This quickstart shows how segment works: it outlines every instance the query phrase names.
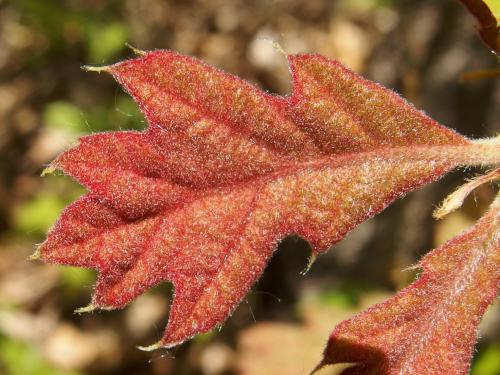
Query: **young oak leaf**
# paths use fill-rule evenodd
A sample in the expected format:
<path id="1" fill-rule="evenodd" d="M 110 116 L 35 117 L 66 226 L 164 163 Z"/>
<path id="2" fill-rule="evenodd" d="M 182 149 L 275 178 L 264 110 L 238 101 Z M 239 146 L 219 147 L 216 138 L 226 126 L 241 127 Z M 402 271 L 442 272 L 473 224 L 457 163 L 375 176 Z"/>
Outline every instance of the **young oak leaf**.
<path id="1" fill-rule="evenodd" d="M 167 328 L 161 341 L 148 349 L 176 345 L 201 332 L 206 332 L 227 318 L 262 272 L 280 239 L 293 232 L 302 236 L 312 244 L 313 256 L 322 253 L 359 223 L 380 211 L 399 196 L 437 178 L 457 165 L 497 162 L 500 158 L 499 146 L 477 144 L 439 125 L 392 92 L 353 73 L 338 63 L 317 55 L 288 55 L 295 90 L 290 97 L 271 96 L 238 78 L 222 72 L 193 58 L 167 51 L 144 52 L 137 58 L 94 70 L 110 72 L 136 100 L 149 122 L 149 128 L 142 132 L 126 131 L 103 133 L 82 138 L 79 145 L 61 154 L 49 167 L 61 170 L 86 186 L 91 191 L 65 210 L 36 254 L 48 262 L 95 268 L 100 272 L 91 305 L 83 310 L 121 308 L 147 289 L 163 281 L 172 281 L 175 291 Z"/>
<path id="2" fill-rule="evenodd" d="M 341 323 L 333 330 L 324 353 L 324 357 L 318 368 L 331 364 L 348 362 L 359 364 L 344 371 L 342 375 L 401 375 L 468 374 L 476 337 L 477 327 L 487 307 L 499 292 L 500 282 L 500 194 L 485 215 L 467 232 L 456 237 L 425 256 L 420 262 L 423 272 L 419 279 L 389 300 L 371 308 L 349 320 Z"/>

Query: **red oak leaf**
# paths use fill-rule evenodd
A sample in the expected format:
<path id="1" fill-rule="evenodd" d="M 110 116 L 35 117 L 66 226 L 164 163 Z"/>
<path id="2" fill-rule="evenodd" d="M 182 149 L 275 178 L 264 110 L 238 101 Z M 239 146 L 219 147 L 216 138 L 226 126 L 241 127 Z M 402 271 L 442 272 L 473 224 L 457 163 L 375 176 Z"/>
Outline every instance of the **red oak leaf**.
<path id="1" fill-rule="evenodd" d="M 61 154 L 49 167 L 60 169 L 86 186 L 91 192 L 68 207 L 49 233 L 38 254 L 46 261 L 94 268 L 100 273 L 90 308 L 121 308 L 147 289 L 163 281 L 172 281 L 175 291 L 167 328 L 161 341 L 150 348 L 173 346 L 224 321 L 263 271 L 279 240 L 294 232 L 311 242 L 313 254 L 322 253 L 359 223 L 380 211 L 404 193 L 435 179 L 457 165 L 493 161 L 500 159 L 498 148 L 472 142 L 433 121 L 392 92 L 353 73 L 338 63 L 316 55 L 293 55 L 288 57 L 293 77 L 294 92 L 290 97 L 271 96 L 242 80 L 222 72 L 193 58 L 166 51 L 155 51 L 111 66 L 95 69 L 111 73 L 135 99 L 147 118 L 150 127 L 144 132 L 123 131 L 98 134 L 82 138 L 79 145 Z"/>
<path id="2" fill-rule="evenodd" d="M 498 294 L 500 284 L 500 195 L 485 216 L 467 232 L 453 239 L 425 256 L 420 263 L 424 273 L 418 280 L 389 300 L 373 307 L 349 320 L 340 323 L 332 333 L 324 353 L 324 358 L 319 367 L 329 364 L 350 362 L 359 364 L 343 371 L 342 375 L 410 375 L 415 374 L 424 375 L 447 374 L 459 375 L 468 373 L 478 325 L 487 307 Z"/>

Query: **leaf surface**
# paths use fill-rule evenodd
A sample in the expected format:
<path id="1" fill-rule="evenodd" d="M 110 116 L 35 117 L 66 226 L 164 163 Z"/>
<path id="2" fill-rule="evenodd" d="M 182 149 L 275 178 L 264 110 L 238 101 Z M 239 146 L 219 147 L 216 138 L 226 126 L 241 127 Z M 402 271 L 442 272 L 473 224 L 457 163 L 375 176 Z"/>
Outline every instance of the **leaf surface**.
<path id="1" fill-rule="evenodd" d="M 419 262 L 424 272 L 418 280 L 389 300 L 377 305 L 354 317 L 339 324 L 331 335 L 324 353 L 324 358 L 319 367 L 329 364 L 349 362 L 359 364 L 341 373 L 345 375 L 440 374 L 468 374 L 477 332 L 477 327 L 487 307 L 498 294 L 500 283 L 500 195 L 484 217 L 467 232 L 456 237 L 427 255 Z"/>
<path id="2" fill-rule="evenodd" d="M 79 145 L 61 154 L 51 165 L 76 179 L 89 189 L 88 193 L 65 210 L 39 249 L 39 254 L 45 261 L 95 268 L 99 276 L 89 310 L 96 308 L 121 308 L 149 288 L 163 281 L 171 281 L 176 288 L 168 325 L 161 341 L 151 348 L 176 345 L 198 333 L 210 330 L 227 318 L 262 272 L 280 239 L 294 232 L 311 242 L 313 255 L 321 254 L 359 223 L 380 211 L 399 196 L 437 178 L 454 166 L 500 159 L 499 149 L 476 144 L 436 123 L 392 92 L 351 72 L 338 63 L 317 55 L 292 55 L 288 57 L 293 79 L 294 93 L 288 97 L 272 96 L 238 78 L 222 72 L 193 58 L 166 51 L 154 51 L 137 58 L 99 69 L 111 73 L 136 100 L 149 122 L 149 128 L 143 132 L 125 131 L 96 134 L 82 138 Z"/>

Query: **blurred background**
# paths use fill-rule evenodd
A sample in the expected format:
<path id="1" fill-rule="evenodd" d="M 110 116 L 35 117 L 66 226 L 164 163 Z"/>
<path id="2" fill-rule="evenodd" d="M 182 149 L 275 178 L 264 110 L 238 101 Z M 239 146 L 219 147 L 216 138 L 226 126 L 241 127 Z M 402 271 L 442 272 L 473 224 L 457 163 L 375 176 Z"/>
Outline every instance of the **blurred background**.
<path id="1" fill-rule="evenodd" d="M 221 330 L 200 336 L 174 350 L 146 353 L 134 347 L 157 342 L 167 321 L 171 289 L 164 284 L 146 293 L 122 311 L 75 315 L 72 310 L 88 303 L 96 275 L 93 271 L 45 264 L 26 260 L 65 206 L 85 191 L 69 178 L 56 175 L 40 178 L 40 172 L 58 153 L 72 145 L 79 136 L 104 130 L 143 129 L 146 125 L 136 105 L 109 76 L 81 71 L 80 65 L 110 63 L 134 56 L 125 43 L 144 49 L 167 48 L 195 56 L 242 77 L 273 93 L 286 94 L 291 88 L 285 59 L 268 40 L 278 41 L 287 52 L 316 52 L 339 60 L 352 69 L 401 93 L 438 121 L 471 137 L 492 136 L 500 131 L 500 79 L 468 79 L 464 73 L 497 68 L 498 62 L 477 37 L 474 19 L 455 0 L 335 0 L 184 0 L 0 0 L 0 375 L 193 374 L 307 374 L 318 361 L 328 336 L 335 324 L 374 303 L 384 300 L 415 279 L 415 273 L 402 271 L 428 251 L 475 222 L 495 194 L 488 185 L 476 191 L 461 210 L 436 223 L 430 216 L 433 209 L 464 177 L 473 175 L 477 170 L 459 171 L 404 198 L 375 218 L 364 223 L 315 263 L 307 275 L 301 276 L 309 255 L 308 244 L 298 238 L 284 239 L 264 275 Z M 500 316 L 498 304 L 489 308 L 480 330 L 480 339 L 473 365 L 472 375 L 500 375 Z"/>

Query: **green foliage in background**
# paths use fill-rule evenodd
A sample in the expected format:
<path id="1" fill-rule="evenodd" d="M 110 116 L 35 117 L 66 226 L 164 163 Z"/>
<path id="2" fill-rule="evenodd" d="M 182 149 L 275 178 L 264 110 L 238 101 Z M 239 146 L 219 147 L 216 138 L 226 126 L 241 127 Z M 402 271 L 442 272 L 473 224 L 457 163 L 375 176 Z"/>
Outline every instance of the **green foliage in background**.
<path id="1" fill-rule="evenodd" d="M 55 221 L 65 206 L 64 200 L 55 195 L 42 192 L 29 200 L 24 202 L 16 207 L 15 218 L 15 228 L 22 233 L 29 235 L 43 236 L 50 227 Z"/>
<path id="2" fill-rule="evenodd" d="M 74 306 L 80 303 L 81 298 L 82 299 L 86 301 L 93 288 L 93 286 L 97 278 L 97 271 L 90 269 L 69 266 L 65 266 L 58 269 L 60 279 L 61 291 L 61 295 L 67 306 Z"/>
<path id="3" fill-rule="evenodd" d="M 83 375 L 81 372 L 60 370 L 53 367 L 45 361 L 43 359 L 35 350 L 31 345 L 5 338 L 0 336 L 0 373 L 3 375 Z"/>
<path id="4" fill-rule="evenodd" d="M 87 129 L 85 123 L 85 119 L 83 111 L 73 104 L 66 101 L 56 101 L 47 104 L 43 111 L 43 123 L 47 128 L 64 129 L 73 133 L 82 135 L 86 133 Z"/>
<path id="5" fill-rule="evenodd" d="M 473 365 L 471 375 L 496 375 L 500 374 L 500 344 L 493 344 L 488 346 L 486 346 L 482 351 L 481 349 L 479 353 L 476 360 Z"/>
<path id="6" fill-rule="evenodd" d="M 356 307 L 359 305 L 359 301 L 362 294 L 373 290 L 373 286 L 368 285 L 358 281 L 352 280 L 350 281 L 345 281 L 336 288 L 333 288 L 323 292 L 318 297 L 320 303 L 327 305 L 333 305 L 342 308 L 348 309 Z"/>
<path id="7" fill-rule="evenodd" d="M 98 23 L 89 24 L 87 30 L 87 48 L 90 60 L 97 62 L 104 62 L 109 60 L 123 50 L 128 37 L 128 31 L 125 25 L 120 22 L 113 22 L 110 24 L 96 24 Z"/>
<path id="8" fill-rule="evenodd" d="M 38 239 L 44 237 L 48 229 L 52 226 L 64 207 L 79 197 L 86 191 L 75 182 L 68 179 L 61 175 L 49 179 L 45 179 L 43 185 L 34 196 L 18 204 L 14 209 L 13 222 L 13 229 L 20 234 Z"/>
<path id="9" fill-rule="evenodd" d="M 61 1 L 49 0 L 16 0 L 16 4 L 27 16 L 28 22 L 34 24 L 49 41 L 49 50 L 58 51 L 70 48 L 78 43 L 83 44 L 89 63 L 103 63 L 108 62 L 119 54 L 124 48 L 129 36 L 129 31 L 125 23 L 120 21 L 116 10 L 117 6 L 116 1 L 103 2 L 101 9 L 93 10 L 89 7 L 72 8 L 70 3 L 65 4 Z"/>
<path id="10" fill-rule="evenodd" d="M 81 108 L 67 101 L 57 101 L 46 104 L 43 110 L 43 120 L 44 124 L 47 128 L 70 134 L 75 137 L 85 135 L 89 133 L 110 130 L 131 129 L 142 130 L 145 126 L 145 121 L 141 112 L 130 97 L 121 94 L 114 97 L 114 102 L 107 105 L 97 105 L 87 109 Z"/>

